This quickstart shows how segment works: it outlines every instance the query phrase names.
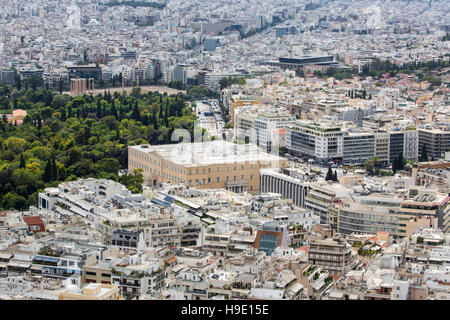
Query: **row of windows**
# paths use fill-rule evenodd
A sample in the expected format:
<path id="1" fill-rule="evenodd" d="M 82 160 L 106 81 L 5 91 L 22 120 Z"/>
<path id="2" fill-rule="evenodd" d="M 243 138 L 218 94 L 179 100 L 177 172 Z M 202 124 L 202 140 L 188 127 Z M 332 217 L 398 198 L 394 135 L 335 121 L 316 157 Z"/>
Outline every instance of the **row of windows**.
<path id="1" fill-rule="evenodd" d="M 195 169 L 195 174 L 199 174 L 200 173 L 200 169 Z M 233 167 L 234 171 L 238 170 L 238 166 L 234 165 L 236 166 Z M 204 175 L 206 172 L 206 168 L 205 168 L 201 170 Z M 240 165 L 240 170 L 244 170 L 244 165 Z M 230 167 L 228 165 L 226 168 L 226 171 L 230 171 Z M 189 170 L 189 175 L 191 175 L 193 174 L 193 170 Z M 253 169 L 254 167 L 254 165 L 252 164 L 250 164 L 250 168 Z M 211 169 L 209 166 L 208 171 L 208 173 L 211 173 Z M 217 167 L 217 172 L 220 172 L 220 167 Z M 259 168 L 263 167 L 262 166 L 262 164 L 259 164 Z"/>
<path id="2" fill-rule="evenodd" d="M 207 178 L 209 179 L 201 179 L 203 180 L 196 179 L 195 182 L 196 185 L 200 185 L 208 183 L 208 184 L 211 183 L 211 178 Z M 229 176 L 226 176 L 226 180 L 224 181 L 228 182 L 230 181 Z M 220 182 L 220 177 L 216 177 L 216 182 Z M 233 179 L 234 182 L 237 181 L 237 176 L 234 176 Z M 250 175 L 250 180 L 252 180 L 254 179 L 254 175 Z M 194 180 L 189 180 L 189 185 L 192 185 L 193 181 Z M 244 175 L 242 175 L 241 178 L 241 180 L 244 180 Z"/>

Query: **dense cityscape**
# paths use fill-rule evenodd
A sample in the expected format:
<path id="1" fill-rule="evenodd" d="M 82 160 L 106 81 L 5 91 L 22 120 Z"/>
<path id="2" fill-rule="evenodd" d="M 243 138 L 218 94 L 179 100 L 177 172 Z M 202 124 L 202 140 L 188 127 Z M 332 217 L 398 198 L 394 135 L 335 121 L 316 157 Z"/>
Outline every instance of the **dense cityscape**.
<path id="1" fill-rule="evenodd" d="M 445 0 L 276 0 L 272 1 L 202 0 L 0 0 L 0 241 L 0 300 L 450 300 L 450 2 Z"/>

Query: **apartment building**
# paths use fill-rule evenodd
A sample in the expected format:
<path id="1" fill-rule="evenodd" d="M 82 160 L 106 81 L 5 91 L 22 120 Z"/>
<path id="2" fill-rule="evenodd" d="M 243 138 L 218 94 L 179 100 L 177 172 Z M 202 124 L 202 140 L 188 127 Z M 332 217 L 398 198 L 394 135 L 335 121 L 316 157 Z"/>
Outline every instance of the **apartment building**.
<path id="1" fill-rule="evenodd" d="M 128 300 L 137 298 L 142 295 L 159 289 L 165 286 L 166 273 L 162 266 L 157 258 L 153 259 L 147 259 L 142 255 L 137 258 L 130 256 L 115 264 L 111 271 L 111 283 L 118 286 L 123 297 Z"/>
<path id="2" fill-rule="evenodd" d="M 376 233 L 379 231 L 389 232 L 394 238 L 401 238 L 408 237 L 412 235 L 422 228 L 437 227 L 443 228 L 446 222 L 445 217 L 450 212 L 448 203 L 449 199 L 448 195 L 431 190 L 410 188 L 406 195 L 386 194 L 376 194 L 358 197 L 357 199 L 351 198 L 344 199 L 338 203 L 335 203 L 329 207 L 330 218 L 333 222 L 336 229 L 340 233 L 349 235 L 353 233 Z"/>
<path id="3" fill-rule="evenodd" d="M 117 285 L 105 284 L 91 283 L 81 288 L 74 286 L 69 286 L 63 291 L 58 295 L 58 300 L 122 300 L 122 296 L 119 292 L 119 289 Z"/>
<path id="4" fill-rule="evenodd" d="M 230 120 L 232 125 L 234 126 L 236 114 L 236 111 L 243 106 L 256 105 L 258 104 L 258 101 L 254 97 L 239 95 L 233 95 L 230 99 Z"/>
<path id="5" fill-rule="evenodd" d="M 187 78 L 187 71 L 188 65 L 184 64 L 179 64 L 174 68 L 173 72 L 173 75 L 172 80 L 175 81 L 179 81 L 184 84 L 186 84 Z"/>
<path id="6" fill-rule="evenodd" d="M 184 296 L 186 300 L 204 300 L 208 299 L 208 291 L 209 285 L 207 276 L 202 273 L 198 270 L 193 268 L 185 268 L 177 274 L 173 283 L 173 287 L 177 289 L 182 291 Z"/>
<path id="7" fill-rule="evenodd" d="M 261 193 L 275 193 L 279 194 L 284 198 L 292 200 L 295 205 L 300 207 L 304 207 L 305 203 L 305 199 L 308 193 L 309 189 L 309 184 L 293 177 L 269 169 L 265 169 L 260 171 L 260 179 Z"/>
<path id="8" fill-rule="evenodd" d="M 416 130 L 406 130 L 402 133 L 404 133 L 403 155 L 406 160 L 413 161 L 418 161 L 419 151 L 419 132 Z"/>
<path id="9" fill-rule="evenodd" d="M 279 131 L 284 129 L 289 125 L 293 125 L 297 119 L 286 110 L 280 109 L 268 108 L 261 110 L 261 107 L 254 106 L 250 107 L 241 107 L 236 114 L 235 128 L 237 137 L 245 141 L 244 138 L 268 151 L 272 150 L 272 145 L 276 148 L 283 146 L 279 138 Z"/>
<path id="10" fill-rule="evenodd" d="M 337 229 L 339 233 L 346 234 L 360 233 L 361 234 L 368 233 L 375 234 L 380 231 L 388 232 L 395 238 L 407 237 L 411 236 L 414 232 L 423 227 L 430 227 L 432 220 L 428 217 L 418 217 L 414 215 L 405 215 L 397 214 L 395 210 L 388 207 L 381 207 L 358 204 L 351 204 L 345 203 L 344 207 L 339 209 L 338 218 L 338 224 Z"/>
<path id="11" fill-rule="evenodd" d="M 14 72 L 13 70 L 1 69 L 0 72 L 0 82 L 9 85 L 13 85 L 14 83 Z"/>
<path id="12" fill-rule="evenodd" d="M 418 146 L 418 150 L 421 156 L 424 147 L 426 148 L 428 156 L 433 160 L 441 158 L 445 152 L 450 150 L 450 131 L 446 131 L 439 129 L 418 129 L 418 139 L 419 141 Z"/>
<path id="13" fill-rule="evenodd" d="M 386 165 L 389 163 L 390 159 L 390 149 L 389 145 L 390 141 L 390 134 L 387 132 L 381 132 L 379 131 L 374 133 L 374 146 L 375 144 L 374 153 L 374 157 L 376 157 L 380 163 Z"/>
<path id="14" fill-rule="evenodd" d="M 85 265 L 83 269 L 82 278 L 82 283 L 94 283 L 111 284 L 111 277 L 112 273 L 111 268 L 111 263 L 104 261 L 100 260 L 95 264 L 89 265 Z"/>
<path id="15" fill-rule="evenodd" d="M 215 296 L 224 296 L 226 300 L 230 298 L 232 294 L 231 290 L 238 273 L 219 270 L 214 271 L 216 272 L 211 273 L 208 277 L 208 282 L 209 286 L 208 291 L 208 298 L 210 299 Z"/>
<path id="16" fill-rule="evenodd" d="M 255 248 L 266 253 L 266 255 L 270 256 L 278 246 L 288 246 L 289 240 L 289 232 L 287 226 L 276 221 L 271 221 L 263 224 L 261 230 L 258 229 L 254 245 Z"/>
<path id="17" fill-rule="evenodd" d="M 428 189 L 410 188 L 408 192 L 408 196 L 400 202 L 400 208 L 396 210 L 398 214 L 409 215 L 417 217 L 428 217 L 432 222 L 429 226 L 436 228 L 441 228 L 445 233 L 450 231 L 450 194 L 437 192 L 437 191 Z"/>
<path id="18" fill-rule="evenodd" d="M 343 164 L 352 164 L 363 165 L 367 160 L 372 159 L 375 155 L 375 135 L 372 133 L 360 132 L 362 133 L 351 132 L 347 132 L 343 138 Z"/>
<path id="19" fill-rule="evenodd" d="M 228 234 L 216 232 L 216 226 L 212 225 L 207 228 L 207 232 L 205 234 L 202 250 L 213 253 L 212 255 L 220 257 L 226 257 L 228 252 L 228 248 L 230 240 L 231 234 Z"/>
<path id="20" fill-rule="evenodd" d="M 146 145 L 130 146 L 129 150 L 128 171 L 142 167 L 145 180 L 152 185 L 156 185 L 166 182 L 174 184 L 183 184 L 189 187 L 195 187 L 201 189 L 216 189 L 223 188 L 237 193 L 248 192 L 257 192 L 260 188 L 260 169 L 265 168 L 288 167 L 288 161 L 278 156 L 264 152 L 255 145 L 239 145 L 224 141 L 209 141 L 209 142 L 155 146 Z"/>
<path id="21" fill-rule="evenodd" d="M 343 155 L 343 133 L 340 127 L 329 124 L 306 123 L 297 121 L 296 125 L 286 128 L 286 148 L 290 151 L 301 156 L 312 158 L 321 163 L 327 163 L 330 161 L 336 161 L 341 162 Z"/>
<path id="22" fill-rule="evenodd" d="M 341 199 L 345 198 L 349 194 L 353 191 L 337 183 L 312 183 L 310 187 L 308 194 L 305 199 L 305 208 L 309 210 L 314 214 L 320 216 L 320 223 L 325 224 L 330 223 L 328 216 L 328 207 Z"/>
<path id="23" fill-rule="evenodd" d="M 329 238 L 324 240 L 312 240 L 308 252 L 308 259 L 310 264 L 319 266 L 328 271 L 332 275 L 339 275 L 344 276 L 349 271 L 356 266 L 358 262 L 355 255 L 352 253 L 351 246 L 343 240 Z"/>

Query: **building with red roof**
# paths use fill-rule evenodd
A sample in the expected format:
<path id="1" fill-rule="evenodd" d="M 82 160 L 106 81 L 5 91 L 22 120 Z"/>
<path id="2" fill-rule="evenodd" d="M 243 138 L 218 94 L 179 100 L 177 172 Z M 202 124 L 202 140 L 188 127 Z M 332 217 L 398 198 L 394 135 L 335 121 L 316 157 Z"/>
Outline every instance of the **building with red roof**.
<path id="1" fill-rule="evenodd" d="M 23 219 L 26 224 L 27 224 L 29 233 L 30 232 L 45 232 L 45 225 L 41 218 L 38 216 L 35 216 L 31 217 L 24 217 Z"/>

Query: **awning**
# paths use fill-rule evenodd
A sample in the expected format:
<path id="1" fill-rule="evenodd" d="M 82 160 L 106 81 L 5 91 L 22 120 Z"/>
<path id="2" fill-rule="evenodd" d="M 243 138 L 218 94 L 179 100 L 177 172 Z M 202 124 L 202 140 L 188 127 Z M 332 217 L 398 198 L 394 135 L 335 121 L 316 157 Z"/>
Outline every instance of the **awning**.
<path id="1" fill-rule="evenodd" d="M 42 265 L 37 264 L 33 264 L 30 269 L 36 271 L 42 271 L 44 266 Z"/>
<path id="2" fill-rule="evenodd" d="M 10 258 L 14 255 L 12 253 L 6 252 L 0 252 L 0 259 L 8 259 L 6 260 L 12 259 Z"/>
<path id="3" fill-rule="evenodd" d="M 31 263 L 25 262 L 15 261 L 11 261 L 8 263 L 8 267 L 12 267 L 19 268 L 29 269 L 31 265 Z"/>
<path id="4" fill-rule="evenodd" d="M 55 263 L 59 262 L 60 258 L 59 257 L 45 256 L 39 255 L 34 258 L 35 261 L 41 261 Z"/>
<path id="5" fill-rule="evenodd" d="M 292 294 L 296 294 L 304 288 L 303 285 L 297 282 L 295 284 L 288 288 L 288 292 L 291 292 Z"/>
<path id="6" fill-rule="evenodd" d="M 175 265 L 175 266 L 171 268 L 172 272 L 176 272 L 175 273 L 180 271 L 184 268 L 187 267 L 183 264 L 179 264 Z"/>

